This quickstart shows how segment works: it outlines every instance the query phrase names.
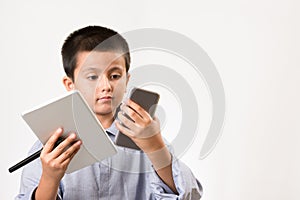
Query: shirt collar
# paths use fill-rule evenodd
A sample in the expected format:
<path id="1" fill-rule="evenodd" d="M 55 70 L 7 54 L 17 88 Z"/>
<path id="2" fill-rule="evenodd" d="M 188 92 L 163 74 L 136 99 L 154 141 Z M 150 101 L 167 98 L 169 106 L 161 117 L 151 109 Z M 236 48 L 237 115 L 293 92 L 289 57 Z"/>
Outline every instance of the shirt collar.
<path id="1" fill-rule="evenodd" d="M 111 126 L 107 129 L 105 130 L 115 136 L 119 131 L 118 130 L 115 124 L 115 121 L 114 121 Z"/>

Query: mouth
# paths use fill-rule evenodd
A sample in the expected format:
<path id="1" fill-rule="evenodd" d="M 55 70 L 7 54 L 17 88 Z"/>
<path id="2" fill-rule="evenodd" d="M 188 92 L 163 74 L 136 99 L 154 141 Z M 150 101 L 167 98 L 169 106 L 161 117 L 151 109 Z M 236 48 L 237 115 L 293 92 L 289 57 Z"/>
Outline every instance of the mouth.
<path id="1" fill-rule="evenodd" d="M 104 101 L 108 101 L 112 100 L 112 97 L 110 96 L 104 96 L 96 99 L 97 102 L 102 101 L 103 102 Z"/>

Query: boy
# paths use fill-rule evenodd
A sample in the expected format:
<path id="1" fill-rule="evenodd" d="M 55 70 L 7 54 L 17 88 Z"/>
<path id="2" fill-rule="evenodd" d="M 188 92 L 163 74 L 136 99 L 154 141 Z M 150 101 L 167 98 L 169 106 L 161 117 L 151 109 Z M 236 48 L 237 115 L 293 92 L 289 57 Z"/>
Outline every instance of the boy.
<path id="1" fill-rule="evenodd" d="M 76 135 L 72 133 L 60 144 L 53 150 L 54 144 L 63 132 L 63 127 L 56 129 L 43 148 L 40 158 L 29 164 L 23 169 L 20 192 L 16 199 L 35 199 L 39 200 L 62 199 L 143 199 L 200 199 L 202 192 L 201 186 L 189 169 L 173 157 L 164 143 L 160 130 L 158 118 L 151 118 L 148 113 L 137 104 L 130 100 L 124 101 L 120 107 L 120 112 L 115 113 L 123 98 L 130 76 L 128 72 L 130 65 L 130 57 L 128 45 L 124 38 L 115 31 L 99 26 L 89 26 L 78 30 L 69 35 L 62 47 L 62 55 L 64 68 L 66 75 L 63 79 L 63 83 L 67 91 L 75 89 L 79 90 L 113 141 L 118 130 L 130 137 L 142 151 L 129 150 L 125 148 L 119 148 L 116 155 L 70 174 L 65 174 L 68 165 L 82 144 L 80 140 L 76 142 Z M 41 147 L 42 145 L 38 140 L 31 150 L 31 154 Z M 116 114 L 119 120 L 113 119 Z M 130 121 L 126 116 L 131 117 Z"/>

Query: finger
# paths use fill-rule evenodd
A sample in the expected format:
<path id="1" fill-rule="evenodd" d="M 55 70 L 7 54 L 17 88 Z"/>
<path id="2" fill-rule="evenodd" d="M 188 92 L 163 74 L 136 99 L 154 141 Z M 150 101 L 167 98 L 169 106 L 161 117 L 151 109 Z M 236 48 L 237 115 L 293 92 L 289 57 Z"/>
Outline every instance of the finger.
<path id="1" fill-rule="evenodd" d="M 140 105 L 129 99 L 128 99 L 125 104 L 135 110 L 135 112 L 137 112 L 142 118 L 147 120 L 148 121 L 150 119 L 152 119 L 148 112 L 149 111 L 144 110 Z"/>
<path id="2" fill-rule="evenodd" d="M 58 128 L 54 133 L 53 132 L 51 136 L 46 143 L 43 149 L 44 152 L 47 153 L 51 152 L 53 149 L 55 144 L 58 139 L 62 134 L 63 132 L 63 128 L 59 127 L 61 128 Z"/>
<path id="3" fill-rule="evenodd" d="M 74 153 L 73 151 L 73 154 L 62 162 L 62 166 L 64 167 L 68 167 L 69 164 L 76 154 L 80 149 L 79 147 Z"/>
<path id="4" fill-rule="evenodd" d="M 64 152 L 64 151 L 67 147 L 72 145 L 76 140 L 76 135 L 77 134 L 73 133 L 71 134 L 65 139 L 51 152 L 52 156 L 56 158 L 57 157 Z"/>
<path id="5" fill-rule="evenodd" d="M 130 129 L 129 129 L 122 125 L 120 122 L 117 121 L 115 122 L 116 126 L 121 133 L 120 134 L 122 133 L 126 135 L 131 138 L 136 136 L 134 134 Z"/>
<path id="6" fill-rule="evenodd" d="M 160 124 L 160 121 L 158 117 L 156 116 L 153 117 L 153 121 L 154 121 L 159 124 Z"/>
<path id="7" fill-rule="evenodd" d="M 128 129 L 134 132 L 137 131 L 138 124 L 137 124 L 126 117 L 125 114 L 124 114 L 121 112 L 118 113 L 118 118 L 121 123 L 123 123 L 120 125 L 122 125 Z"/>
<path id="8" fill-rule="evenodd" d="M 124 104 L 121 107 L 121 111 L 124 113 L 135 122 L 139 123 L 143 123 L 143 119 L 141 115 L 138 113 L 132 108 Z"/>
<path id="9" fill-rule="evenodd" d="M 80 148 L 80 147 L 82 143 L 82 141 L 80 140 L 76 142 L 65 151 L 58 156 L 57 161 L 60 163 L 62 163 L 67 159 L 74 157 L 76 151 L 76 154 Z"/>

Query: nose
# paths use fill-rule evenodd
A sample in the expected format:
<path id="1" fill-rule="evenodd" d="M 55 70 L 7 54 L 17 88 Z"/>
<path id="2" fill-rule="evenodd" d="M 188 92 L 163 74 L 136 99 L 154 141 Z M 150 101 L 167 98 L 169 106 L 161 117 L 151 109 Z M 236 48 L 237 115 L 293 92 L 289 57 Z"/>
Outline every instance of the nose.
<path id="1" fill-rule="evenodd" d="M 111 92 L 112 88 L 110 82 L 108 78 L 104 76 L 102 76 L 99 81 L 97 87 L 98 90 L 102 92 Z"/>

